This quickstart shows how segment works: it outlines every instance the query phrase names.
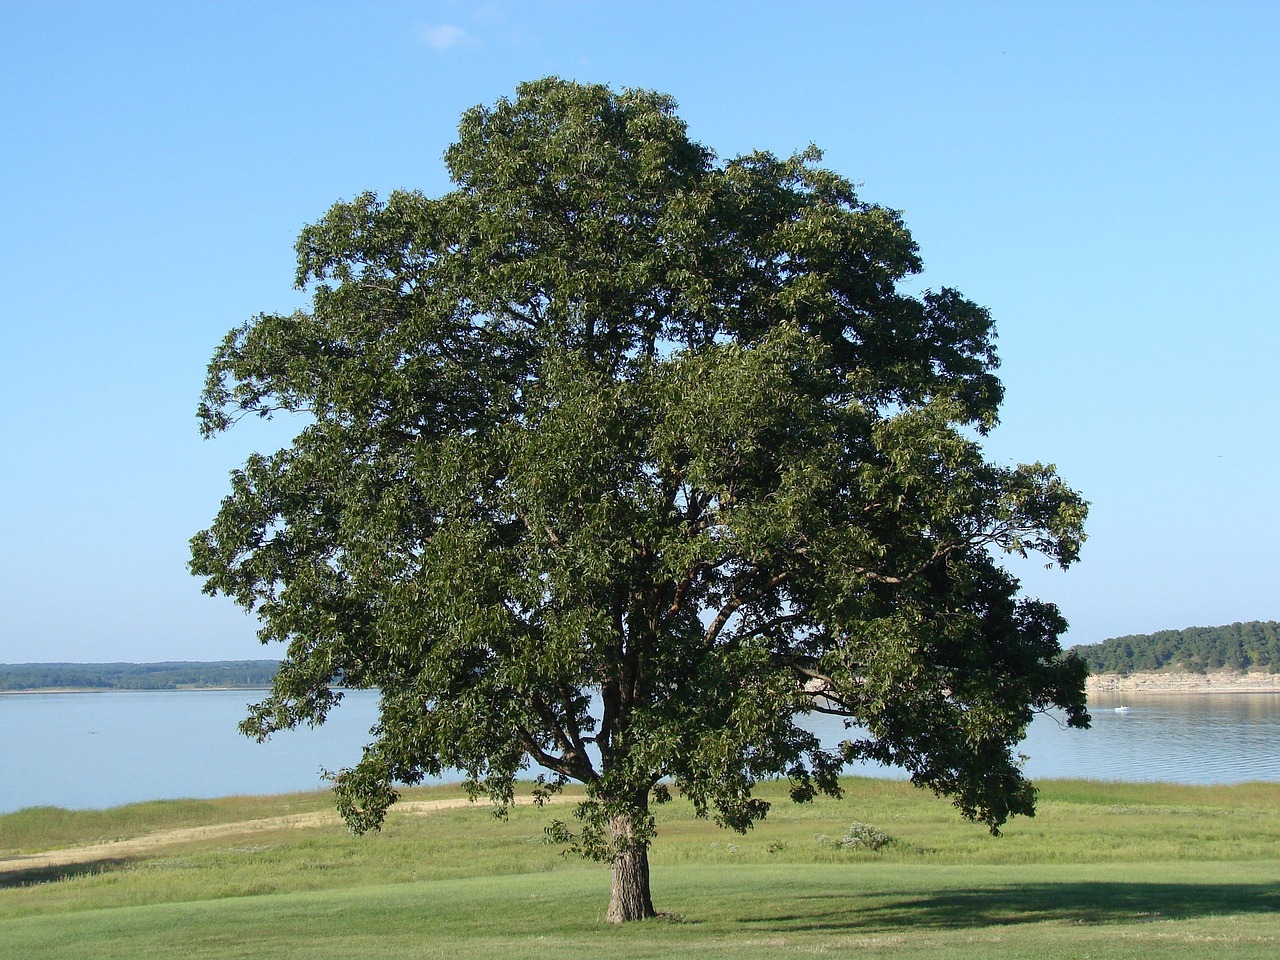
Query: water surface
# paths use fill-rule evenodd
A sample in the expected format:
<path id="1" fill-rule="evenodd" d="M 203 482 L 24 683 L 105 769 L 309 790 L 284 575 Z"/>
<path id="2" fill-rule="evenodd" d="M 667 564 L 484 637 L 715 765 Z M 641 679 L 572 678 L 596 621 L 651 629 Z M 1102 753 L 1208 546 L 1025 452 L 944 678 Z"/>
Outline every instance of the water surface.
<path id="1" fill-rule="evenodd" d="M 114 691 L 101 693 L 0 695 L 0 813 L 40 804 L 89 809 L 151 799 L 276 793 L 325 787 L 323 772 L 355 764 L 377 718 L 376 693 L 352 692 L 321 728 L 282 732 L 263 745 L 241 736 L 235 728 L 258 693 L 252 691 Z M 1280 693 L 1189 696 L 1138 696 L 1092 700 L 1093 728 L 1087 731 L 1069 730 L 1054 716 L 1037 717 L 1020 751 L 1028 756 L 1025 768 L 1032 778 L 1075 777 L 1132 781 L 1155 780 L 1183 783 L 1227 783 L 1254 780 L 1280 781 Z M 825 742 L 832 745 L 846 735 L 838 719 L 814 715 L 808 721 Z M 849 771 L 876 776 L 905 776 L 901 771 L 870 765 Z"/>
<path id="2" fill-rule="evenodd" d="M 246 715 L 246 706 L 266 692 L 238 690 L 234 691 L 122 691 L 0 695 L 0 813 L 40 804 L 75 808 L 97 808 L 144 800 L 277 793 L 326 787 L 322 771 L 355 764 L 377 715 L 377 695 L 365 692 L 349 695 L 320 728 L 281 732 L 261 745 L 238 733 L 237 725 Z"/>

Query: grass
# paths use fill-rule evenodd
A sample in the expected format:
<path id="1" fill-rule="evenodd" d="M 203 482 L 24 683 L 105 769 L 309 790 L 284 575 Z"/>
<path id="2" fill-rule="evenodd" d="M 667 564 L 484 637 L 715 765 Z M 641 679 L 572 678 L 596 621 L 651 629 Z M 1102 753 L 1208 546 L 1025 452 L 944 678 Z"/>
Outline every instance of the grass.
<path id="1" fill-rule="evenodd" d="M 189 799 L 145 802 L 98 810 L 70 810 L 50 806 L 32 807 L 0 817 L 0 857 L 136 837 L 162 830 L 208 825 L 333 809 L 333 797 L 327 790 L 277 795 L 228 797 L 210 800 Z M 460 787 L 439 787 L 427 790 L 406 788 L 403 792 L 406 799 L 458 797 L 466 795 Z"/>
<path id="2" fill-rule="evenodd" d="M 821 953 L 906 957 L 1272 957 L 1280 943 L 1280 784 L 1196 787 L 1063 781 L 1044 783 L 1038 817 L 1014 821 L 999 840 L 958 819 L 950 805 L 892 780 L 849 780 L 846 799 L 795 806 L 777 786 L 764 791 L 776 803 L 767 820 L 745 836 L 719 831 L 678 802 L 658 808 L 659 836 L 652 853 L 654 902 L 679 917 L 613 929 L 602 922 L 608 893 L 608 869 L 564 857 L 543 841 L 542 827 L 557 811 L 516 808 L 504 823 L 481 808 L 392 816 L 380 835 L 354 839 L 335 827 L 270 832 L 164 848 L 147 857 L 26 874 L 0 874 L 0 957 L 414 957 L 790 957 Z M 144 833 L 148 823 L 182 826 L 325 808 L 327 795 L 138 805 L 99 813 L 29 812 L 0 817 L 0 845 L 8 848 L 14 823 L 28 849 L 41 845 L 41 817 L 55 846 L 103 827 Z M 855 819 L 894 838 L 876 852 L 837 845 Z M 415 800 L 446 795 L 439 791 L 415 791 Z"/>

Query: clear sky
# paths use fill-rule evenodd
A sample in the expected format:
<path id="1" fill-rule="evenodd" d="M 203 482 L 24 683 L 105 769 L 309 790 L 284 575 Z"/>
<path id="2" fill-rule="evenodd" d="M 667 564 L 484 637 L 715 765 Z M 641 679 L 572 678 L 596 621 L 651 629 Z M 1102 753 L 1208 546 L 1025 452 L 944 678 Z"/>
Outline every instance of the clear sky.
<path id="1" fill-rule="evenodd" d="M 85 2 L 7 0 L 0 8 L 0 323 L 0 661 L 222 659 L 280 655 L 256 643 L 254 622 L 226 600 L 205 598 L 185 568 L 189 537 L 211 521 L 231 470 L 250 451 L 287 441 L 281 425 L 256 425 L 202 442 L 194 415 L 207 361 L 222 335 L 257 312 L 294 309 L 292 241 L 333 202 L 368 189 L 448 190 L 441 158 L 464 108 L 512 94 L 517 82 L 550 75 L 672 93 L 693 136 L 725 157 L 756 148 L 786 154 L 812 143 L 871 200 L 902 210 L 922 249 L 928 286 L 953 285 L 995 314 L 1007 393 L 1002 423 L 987 445 L 995 460 L 1051 461 L 1093 504 L 1082 562 L 1065 573 L 1019 564 L 1028 592 L 1057 602 L 1072 625 L 1067 641 L 1280 616 L 1280 375 L 1280 4 L 1268 2 L 665 2 Z"/>

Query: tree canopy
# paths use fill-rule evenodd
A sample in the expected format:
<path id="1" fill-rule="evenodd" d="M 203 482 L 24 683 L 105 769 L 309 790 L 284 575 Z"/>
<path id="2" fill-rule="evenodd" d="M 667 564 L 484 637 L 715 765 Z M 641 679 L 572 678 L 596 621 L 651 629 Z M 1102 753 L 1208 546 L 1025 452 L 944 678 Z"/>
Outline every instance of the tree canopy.
<path id="1" fill-rule="evenodd" d="M 1094 673 L 1128 674 L 1135 671 L 1155 671 L 1165 669 L 1178 669 L 1201 673 L 1211 670 L 1245 670 L 1267 666 L 1271 672 L 1280 672 L 1280 624 L 1273 621 L 1252 621 L 1212 627 L 1191 627 L 1180 630 L 1164 630 L 1146 635 L 1129 635 L 1112 638 L 1096 644 L 1078 646 L 1072 649 Z"/>
<path id="2" fill-rule="evenodd" d="M 402 784 L 457 768 L 476 793 L 508 804 L 516 779 L 539 767 L 542 789 L 585 783 L 576 825 L 554 824 L 553 833 L 615 867 L 611 921 L 651 915 L 646 851 L 654 829 L 649 805 L 678 791 L 720 824 L 743 831 L 768 810 L 752 793 L 760 778 L 789 777 L 796 800 L 837 791 L 841 765 L 860 757 L 897 765 L 992 829 L 1035 806 L 1013 751 L 1035 711 L 1061 706 L 1071 725 L 1086 725 L 1083 664 L 1059 651 L 1064 622 L 1054 605 L 1025 597 L 997 556 L 1036 552 L 1065 567 L 1077 558 L 1087 505 L 1047 465 L 995 466 L 980 449 L 1002 401 L 989 312 L 949 288 L 912 295 L 902 285 L 922 270 L 916 245 L 897 211 L 867 202 L 811 148 L 786 160 L 761 151 L 724 161 L 690 138 L 669 96 L 547 79 L 519 86 L 516 97 L 467 111 L 445 158 L 455 189 L 435 199 L 410 190 L 338 203 L 299 235 L 297 284 L 311 293 L 308 311 L 260 315 L 228 334 L 213 358 L 199 416 L 207 436 L 249 415 L 301 414 L 293 443 L 239 468 L 212 526 L 192 539 L 192 572 L 260 617 L 262 639 L 288 645 L 272 691 L 243 725 L 254 736 L 323 719 L 347 686 L 381 690 L 380 720 L 359 762 L 336 778 L 339 808 L 356 831 L 376 827 Z M 826 749 L 800 722 L 812 711 L 836 713 L 856 725 L 839 749 Z"/>

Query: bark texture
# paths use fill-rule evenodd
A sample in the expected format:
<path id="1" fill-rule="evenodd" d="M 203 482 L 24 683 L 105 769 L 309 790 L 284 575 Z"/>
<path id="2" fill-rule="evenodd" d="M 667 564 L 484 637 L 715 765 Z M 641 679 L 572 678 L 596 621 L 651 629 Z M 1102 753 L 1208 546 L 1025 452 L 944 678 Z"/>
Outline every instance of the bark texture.
<path id="1" fill-rule="evenodd" d="M 647 840 L 636 838 L 633 823 L 629 817 L 621 816 L 611 820 L 611 831 L 617 852 L 612 863 L 611 897 L 607 915 L 608 922 L 617 924 L 656 916 L 651 897 Z"/>

